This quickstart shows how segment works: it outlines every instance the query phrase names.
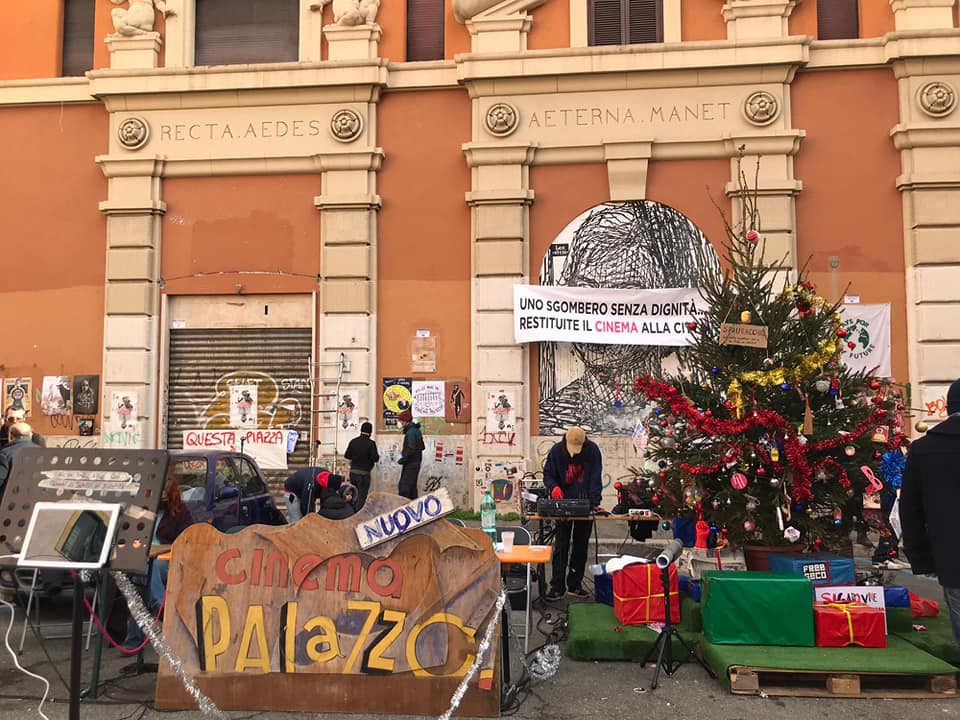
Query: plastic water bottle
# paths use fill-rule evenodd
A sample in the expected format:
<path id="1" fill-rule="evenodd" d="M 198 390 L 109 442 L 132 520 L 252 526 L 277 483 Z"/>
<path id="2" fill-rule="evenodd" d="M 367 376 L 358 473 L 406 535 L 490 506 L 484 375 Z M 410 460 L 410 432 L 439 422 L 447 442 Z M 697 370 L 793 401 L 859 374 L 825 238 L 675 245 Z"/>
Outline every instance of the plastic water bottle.
<path id="1" fill-rule="evenodd" d="M 495 547 L 496 541 L 496 505 L 488 486 L 480 504 L 481 524 L 483 530 L 490 538 Z"/>

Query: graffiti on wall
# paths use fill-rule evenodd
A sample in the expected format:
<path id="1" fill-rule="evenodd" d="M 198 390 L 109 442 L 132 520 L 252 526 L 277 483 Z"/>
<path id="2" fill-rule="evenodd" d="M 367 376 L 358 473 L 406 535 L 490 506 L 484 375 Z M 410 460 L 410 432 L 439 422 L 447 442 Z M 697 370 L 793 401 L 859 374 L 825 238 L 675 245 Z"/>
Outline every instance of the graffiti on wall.
<path id="1" fill-rule="evenodd" d="M 518 510 L 519 495 L 516 491 L 520 480 L 526 471 L 526 459 L 512 457 L 502 458 L 481 456 L 476 459 L 473 472 L 474 485 L 477 489 L 477 503 L 485 490 L 488 486 L 500 512 L 514 512 Z"/>
<path id="2" fill-rule="evenodd" d="M 242 370 L 221 375 L 214 384 L 212 397 L 205 398 L 205 404 L 197 404 L 197 418 L 200 429 L 224 429 L 235 427 L 233 421 L 241 416 L 241 410 L 246 411 L 243 418 L 243 427 L 255 427 L 261 429 L 269 429 L 293 427 L 308 419 L 301 402 L 292 393 L 298 389 L 302 390 L 302 383 L 306 382 L 309 388 L 309 382 L 298 378 L 275 378 L 267 373 Z M 255 388 L 255 401 L 248 403 L 242 393 L 233 388 L 245 388 L 253 400 L 251 388 Z M 239 399 L 243 408 L 235 407 Z"/>
<path id="3" fill-rule="evenodd" d="M 581 214 L 563 229 L 544 255 L 539 278 L 540 285 L 644 289 L 698 287 L 701 273 L 719 269 L 716 253 L 703 233 L 686 217 L 666 205 L 648 201 L 604 203 Z M 631 435 L 646 412 L 645 403 L 633 393 L 633 382 L 638 374 L 656 373 L 676 363 L 675 351 L 668 347 L 605 345 L 543 342 L 539 344 L 540 374 L 540 432 L 556 436 L 576 424 L 597 435 Z"/>
<path id="4" fill-rule="evenodd" d="M 418 481 L 418 490 L 421 494 L 446 488 L 456 507 L 470 507 L 472 503 L 472 489 L 469 483 L 467 470 L 469 463 L 469 437 L 464 436 L 444 435 L 425 438 L 425 446 Z M 402 445 L 402 435 L 389 434 L 376 437 L 381 458 L 376 468 L 372 489 L 396 494 L 401 467 L 397 461 Z"/>

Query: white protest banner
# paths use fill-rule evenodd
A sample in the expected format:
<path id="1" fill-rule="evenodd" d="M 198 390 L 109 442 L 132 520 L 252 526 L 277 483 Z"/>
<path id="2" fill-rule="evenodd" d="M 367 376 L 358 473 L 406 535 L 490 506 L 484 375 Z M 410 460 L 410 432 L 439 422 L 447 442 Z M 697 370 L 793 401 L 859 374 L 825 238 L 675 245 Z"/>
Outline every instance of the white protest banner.
<path id="1" fill-rule="evenodd" d="M 274 470 L 287 469 L 287 444 L 286 431 L 281 429 L 261 430 L 243 430 L 226 429 L 222 430 L 188 430 L 183 432 L 183 450 L 217 450 L 235 452 L 241 452 L 241 438 L 243 438 L 242 452 L 254 458 L 261 469 Z"/>
<path id="2" fill-rule="evenodd" d="M 828 603 L 855 603 L 881 610 L 885 613 L 885 598 L 883 586 L 861 586 L 826 585 L 822 586 L 814 586 L 814 601 Z"/>
<path id="3" fill-rule="evenodd" d="M 697 319 L 706 309 L 706 304 L 696 288 L 652 289 L 611 289 L 599 288 L 514 285 L 514 321 L 515 339 L 518 343 L 548 341 L 600 344 L 683 346 L 692 343 L 688 323 Z"/>
<path id="4" fill-rule="evenodd" d="M 420 497 L 396 509 L 362 522 L 356 526 L 355 531 L 362 550 L 399 537 L 405 533 L 422 526 L 453 511 L 454 506 L 446 487 Z"/>
<path id="5" fill-rule="evenodd" d="M 843 306 L 841 310 L 841 321 L 848 335 L 843 339 L 842 358 L 845 366 L 853 371 L 871 371 L 879 377 L 888 377 L 892 376 L 891 361 L 891 312 L 889 304 L 857 304 Z"/>

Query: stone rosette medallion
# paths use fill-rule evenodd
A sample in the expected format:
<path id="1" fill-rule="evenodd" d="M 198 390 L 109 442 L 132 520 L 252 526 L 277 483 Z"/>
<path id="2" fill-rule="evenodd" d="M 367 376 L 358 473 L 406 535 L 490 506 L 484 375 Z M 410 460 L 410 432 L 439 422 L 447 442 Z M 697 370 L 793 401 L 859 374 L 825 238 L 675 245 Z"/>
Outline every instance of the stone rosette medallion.
<path id="1" fill-rule="evenodd" d="M 950 84 L 940 81 L 926 83 L 919 91 L 918 98 L 921 109 L 929 116 L 936 118 L 944 117 L 953 112 L 957 104 L 957 93 Z"/>
<path id="2" fill-rule="evenodd" d="M 144 119 L 137 117 L 131 117 L 123 120 L 118 127 L 117 134 L 119 143 L 125 148 L 129 150 L 137 150 L 144 146 L 149 139 L 150 133 L 149 125 Z"/>
<path id="3" fill-rule="evenodd" d="M 780 103 L 777 98 L 770 93 L 765 91 L 756 91 L 748 96 L 744 102 L 743 110 L 745 118 L 751 123 L 758 126 L 765 126 L 775 121 L 780 113 Z"/>
<path id="4" fill-rule="evenodd" d="M 341 142 L 347 143 L 356 140 L 362 132 L 363 128 L 363 119 L 357 112 L 348 108 L 339 110 L 332 116 L 330 124 L 330 132 L 335 139 Z"/>
<path id="5" fill-rule="evenodd" d="M 505 137 L 513 133 L 519 125 L 519 113 L 515 107 L 507 103 L 500 102 L 493 105 L 489 108 L 485 116 L 485 126 L 488 132 L 493 135 L 499 137 Z"/>

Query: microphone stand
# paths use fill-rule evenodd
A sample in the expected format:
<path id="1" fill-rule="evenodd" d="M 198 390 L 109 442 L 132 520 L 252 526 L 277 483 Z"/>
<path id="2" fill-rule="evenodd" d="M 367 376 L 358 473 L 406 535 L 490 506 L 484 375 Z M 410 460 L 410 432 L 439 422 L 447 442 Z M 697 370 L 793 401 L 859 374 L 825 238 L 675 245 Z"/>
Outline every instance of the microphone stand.
<path id="1" fill-rule="evenodd" d="M 672 620 L 670 602 L 670 577 L 669 570 L 672 562 L 661 568 L 661 579 L 663 590 L 665 614 L 664 626 L 654 646 L 652 646 L 641 663 L 641 667 L 645 666 L 656 653 L 656 665 L 650 690 L 655 690 L 658 686 L 661 669 L 668 676 L 672 676 L 679 668 L 686 659 L 692 656 L 711 677 L 715 677 L 713 673 L 700 657 L 694 653 L 694 649 L 683 639 Z M 686 654 L 675 662 L 673 655 L 673 638 L 676 638 L 685 650 Z"/>

